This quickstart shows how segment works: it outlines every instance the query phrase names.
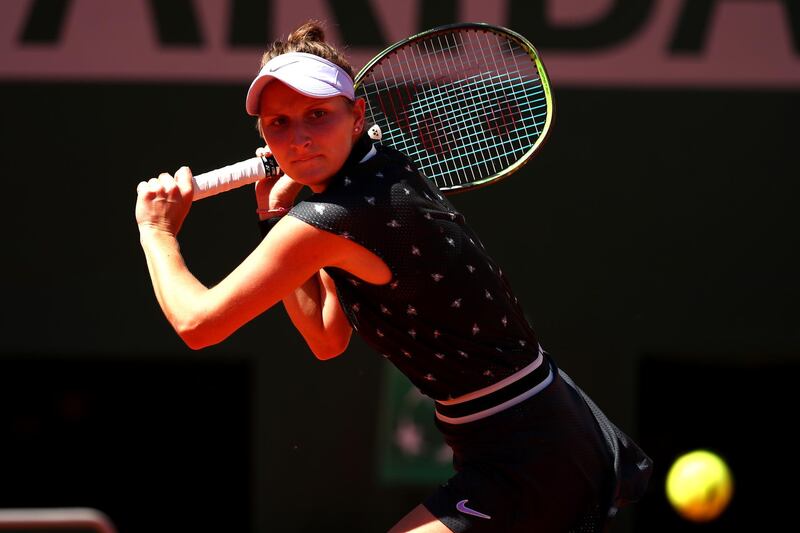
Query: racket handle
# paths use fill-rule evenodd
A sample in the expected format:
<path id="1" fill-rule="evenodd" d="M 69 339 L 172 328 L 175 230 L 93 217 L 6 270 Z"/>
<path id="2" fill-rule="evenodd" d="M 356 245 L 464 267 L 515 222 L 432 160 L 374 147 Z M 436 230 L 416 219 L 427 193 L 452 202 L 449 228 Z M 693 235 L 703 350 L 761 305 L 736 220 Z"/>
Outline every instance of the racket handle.
<path id="1" fill-rule="evenodd" d="M 202 199 L 236 188 L 253 183 L 266 177 L 278 177 L 281 172 L 274 157 L 256 157 L 201 174 L 193 176 L 194 195 L 193 202 Z"/>

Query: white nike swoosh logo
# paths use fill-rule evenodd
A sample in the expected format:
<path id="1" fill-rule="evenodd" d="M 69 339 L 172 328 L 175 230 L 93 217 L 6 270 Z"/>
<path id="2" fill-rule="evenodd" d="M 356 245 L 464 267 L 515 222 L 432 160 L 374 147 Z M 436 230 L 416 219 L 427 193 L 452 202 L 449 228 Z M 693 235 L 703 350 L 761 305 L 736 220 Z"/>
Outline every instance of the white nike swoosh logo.
<path id="1" fill-rule="evenodd" d="M 466 514 L 486 519 L 491 519 L 490 516 L 475 510 L 471 509 L 466 506 L 468 499 L 464 499 L 466 500 L 459 501 L 456 506 L 457 510 L 465 514 Z"/>

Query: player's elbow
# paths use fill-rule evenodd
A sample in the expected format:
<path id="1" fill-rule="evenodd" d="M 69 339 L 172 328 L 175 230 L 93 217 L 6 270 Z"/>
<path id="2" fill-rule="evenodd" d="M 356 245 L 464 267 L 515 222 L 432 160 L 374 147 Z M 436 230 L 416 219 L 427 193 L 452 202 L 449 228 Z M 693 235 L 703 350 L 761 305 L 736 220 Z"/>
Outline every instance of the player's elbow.
<path id="1" fill-rule="evenodd" d="M 179 336 L 184 342 L 188 348 L 195 351 L 203 349 L 214 344 L 213 342 L 209 342 L 201 337 L 191 334 L 183 333 L 179 332 Z"/>
<path id="2" fill-rule="evenodd" d="M 173 322 L 173 326 L 176 332 L 184 343 L 192 350 L 199 350 L 218 343 L 222 340 L 219 335 L 217 329 L 212 326 L 198 317 L 190 317 L 185 320 Z"/>
<path id="3" fill-rule="evenodd" d="M 210 340 L 206 334 L 199 330 L 191 327 L 175 327 L 176 332 L 184 343 L 192 350 L 200 350 L 215 343 L 210 341 Z"/>
<path id="4" fill-rule="evenodd" d="M 316 347 L 312 347 L 312 351 L 316 358 L 320 360 L 326 360 L 331 359 L 340 355 L 345 351 L 343 350 L 335 350 L 326 348 Z"/>
<path id="5" fill-rule="evenodd" d="M 349 344 L 350 336 L 350 332 L 345 333 L 347 334 L 332 337 L 330 336 L 325 339 L 325 342 L 316 343 L 310 347 L 316 358 L 320 360 L 328 360 L 343 354 L 346 350 Z"/>
<path id="6" fill-rule="evenodd" d="M 315 357 L 320 360 L 326 360 L 331 359 L 340 355 L 345 352 L 346 346 L 340 347 L 330 344 L 323 345 L 315 345 L 310 347 Z"/>

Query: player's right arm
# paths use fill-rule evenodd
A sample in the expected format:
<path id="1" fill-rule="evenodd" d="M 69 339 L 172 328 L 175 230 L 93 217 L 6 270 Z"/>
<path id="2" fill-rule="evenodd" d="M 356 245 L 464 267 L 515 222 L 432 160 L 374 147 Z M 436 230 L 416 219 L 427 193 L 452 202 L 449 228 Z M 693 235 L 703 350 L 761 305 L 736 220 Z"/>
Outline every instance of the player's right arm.
<path id="1" fill-rule="evenodd" d="M 176 176 L 177 180 L 166 174 L 139 185 L 136 210 L 141 242 L 156 297 L 168 321 L 190 348 L 198 349 L 221 342 L 240 327 L 293 293 L 326 266 L 360 269 L 360 265 L 351 258 L 358 253 L 353 248 L 356 244 L 286 216 L 246 259 L 217 285 L 208 289 L 189 271 L 180 252 L 177 235 L 191 205 L 192 195 L 191 174 L 188 169 L 181 169 Z M 329 304 L 334 302 L 326 296 L 314 310 L 321 325 L 340 324 L 340 320 L 324 320 L 332 312 Z M 349 331 L 334 327 L 325 330 L 329 335 L 349 338 Z M 332 344 L 341 345 L 341 339 L 331 339 Z"/>

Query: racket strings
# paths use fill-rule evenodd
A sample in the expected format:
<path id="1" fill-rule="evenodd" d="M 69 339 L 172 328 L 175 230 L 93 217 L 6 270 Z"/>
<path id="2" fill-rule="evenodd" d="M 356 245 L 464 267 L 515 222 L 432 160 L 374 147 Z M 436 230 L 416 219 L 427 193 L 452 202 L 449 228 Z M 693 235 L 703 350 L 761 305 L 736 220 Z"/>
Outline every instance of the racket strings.
<path id="1" fill-rule="evenodd" d="M 440 96 L 450 99 L 454 102 L 461 99 L 471 99 L 465 104 L 461 104 L 452 110 L 456 115 L 455 120 L 449 121 L 457 126 L 463 126 L 475 122 L 466 120 L 471 117 L 483 118 L 487 122 L 496 116 L 495 110 L 505 105 L 510 109 L 512 105 L 526 112 L 547 107 L 543 88 L 541 84 L 522 80 L 517 84 L 510 83 L 505 87 L 518 90 L 506 91 L 501 94 L 484 94 L 482 87 L 491 82 L 492 76 L 476 76 L 472 83 L 465 83 L 461 81 L 451 84 L 449 88 L 444 85 L 439 85 L 436 96 L 417 98 L 415 104 L 419 107 L 412 113 L 419 114 L 441 107 Z M 539 124 L 534 123 L 538 130 L 528 135 L 540 135 Z M 488 97 L 488 106 L 486 99 L 477 101 L 476 96 Z M 406 117 L 413 118 L 414 114 L 407 112 Z M 507 117 L 502 116 L 498 119 L 505 122 Z M 500 79 L 499 75 L 492 78 Z"/>
<path id="2" fill-rule="evenodd" d="M 415 160 L 423 173 L 434 180 L 440 188 L 447 190 L 493 178 L 504 172 L 531 151 L 544 130 L 549 112 L 548 94 L 535 61 L 521 45 L 501 35 L 473 30 L 430 37 L 401 48 L 380 62 L 359 85 L 359 93 L 366 98 L 368 119 L 380 126 L 386 142 Z"/>
<path id="3" fill-rule="evenodd" d="M 454 103 L 441 88 L 438 83 L 433 90 L 425 89 L 431 97 L 416 99 L 413 104 L 411 116 L 420 116 L 425 127 L 419 136 L 428 154 L 437 156 L 437 160 L 430 166 L 421 156 L 419 163 L 424 172 L 429 171 L 431 166 L 440 176 L 439 182 L 446 186 L 455 184 L 449 179 L 458 172 L 459 167 L 467 168 L 463 161 L 456 162 L 454 158 L 446 158 L 443 154 L 451 154 L 454 143 L 460 142 L 460 130 L 452 121 L 455 112 Z M 445 43 L 442 43 L 442 38 L 440 34 L 436 39 L 435 43 L 442 52 L 435 55 L 431 53 L 430 49 L 435 48 L 433 39 L 423 41 L 428 58 L 434 58 L 429 64 L 439 79 L 444 80 L 452 79 L 453 75 L 451 71 L 454 46 L 450 46 L 445 35 Z M 434 147 L 433 151 L 427 147 Z"/>
<path id="4" fill-rule="evenodd" d="M 502 125 L 508 133 L 509 138 L 515 140 L 510 147 L 495 146 L 493 152 L 498 153 L 497 157 L 503 158 L 504 165 L 508 166 L 516 159 L 518 151 L 524 152 L 538 137 L 540 132 L 537 126 L 534 133 L 528 131 L 529 124 L 527 120 L 520 123 L 521 128 L 513 127 L 510 131 L 506 122 L 506 117 L 515 127 L 518 120 L 512 115 L 508 116 L 501 113 Z M 505 83 L 513 86 L 511 79 L 511 74 L 520 75 L 523 71 L 518 60 L 518 55 L 511 46 L 511 41 L 497 39 L 498 46 L 492 46 L 492 43 L 488 42 L 489 38 L 485 34 L 487 46 L 481 49 L 493 52 L 490 59 L 494 65 L 502 63 L 504 69 Z M 535 101 L 530 100 L 533 93 L 525 91 L 520 95 L 512 95 L 512 105 L 517 106 L 524 103 L 529 108 L 536 105 Z M 523 65 L 529 67 L 534 65 L 526 53 Z M 541 89 L 541 83 L 537 69 L 536 81 Z M 506 61 L 510 57 L 513 61 L 513 67 Z M 497 89 L 499 85 L 493 84 L 489 86 Z M 520 116 L 518 107 L 516 115 Z M 534 119 L 533 124 L 537 124 Z"/>

